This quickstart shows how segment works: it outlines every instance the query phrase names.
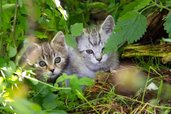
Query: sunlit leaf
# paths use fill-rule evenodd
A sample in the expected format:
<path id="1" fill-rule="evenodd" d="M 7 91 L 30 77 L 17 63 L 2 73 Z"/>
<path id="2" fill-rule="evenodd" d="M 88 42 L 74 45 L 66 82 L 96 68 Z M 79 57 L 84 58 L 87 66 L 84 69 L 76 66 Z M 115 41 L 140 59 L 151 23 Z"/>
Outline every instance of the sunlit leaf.
<path id="1" fill-rule="evenodd" d="M 81 23 L 76 23 L 73 25 L 71 25 L 71 32 L 72 36 L 77 36 L 81 35 L 83 28 L 83 24 Z"/>
<path id="2" fill-rule="evenodd" d="M 16 55 L 17 51 L 17 49 L 15 47 L 9 46 L 8 53 L 9 58 L 10 57 L 14 57 Z"/>
<path id="3" fill-rule="evenodd" d="M 45 34 L 41 32 L 36 31 L 34 32 L 37 38 L 44 39 L 48 38 L 46 34 L 45 36 Z"/>
<path id="4" fill-rule="evenodd" d="M 6 76 L 10 76 L 14 73 L 16 69 L 16 65 L 13 61 L 9 61 L 7 66 L 5 66 L 1 69 L 3 69 Z"/>
<path id="5" fill-rule="evenodd" d="M 171 43 L 171 38 L 166 38 L 168 39 L 163 38 L 162 40 L 166 42 L 167 42 Z"/>
<path id="6" fill-rule="evenodd" d="M 93 79 L 85 77 L 81 78 L 79 81 L 80 85 L 92 86 L 94 83 Z"/>
<path id="7" fill-rule="evenodd" d="M 71 37 L 73 36 L 68 34 L 66 35 L 65 36 L 65 40 L 67 44 L 68 45 L 75 48 L 77 44 L 76 41 L 77 40 L 73 37 Z"/>
<path id="8" fill-rule="evenodd" d="M 31 102 L 25 99 L 15 99 L 15 102 L 9 103 L 16 109 L 14 111 L 18 114 L 41 114 L 39 113 L 44 114 L 45 114 L 41 109 L 41 107 L 37 104 Z"/>

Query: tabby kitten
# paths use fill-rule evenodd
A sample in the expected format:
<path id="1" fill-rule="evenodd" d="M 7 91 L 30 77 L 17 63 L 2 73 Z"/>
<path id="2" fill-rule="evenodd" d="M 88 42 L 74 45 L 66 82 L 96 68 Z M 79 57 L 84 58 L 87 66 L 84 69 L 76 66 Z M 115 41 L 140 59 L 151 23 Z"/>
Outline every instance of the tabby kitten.
<path id="1" fill-rule="evenodd" d="M 65 43 L 64 36 L 63 32 L 59 31 L 55 36 L 50 42 L 45 42 L 41 44 L 33 43 L 28 47 L 26 51 L 21 58 L 20 63 L 23 66 L 31 66 L 35 68 L 36 78 L 42 81 L 47 82 L 53 83 L 55 82 L 57 77 L 61 74 L 66 65 L 68 57 L 68 51 L 67 47 Z"/>
<path id="2" fill-rule="evenodd" d="M 69 60 L 70 58 L 69 66 L 66 71 L 69 74 L 75 73 L 79 76 L 81 77 L 86 76 L 93 78 L 94 78 L 97 71 L 108 71 L 114 69 L 116 69 L 119 63 L 118 57 L 116 52 L 115 52 L 108 54 L 104 54 L 103 51 L 105 47 L 105 44 L 112 33 L 113 30 L 115 25 L 113 17 L 110 15 L 109 15 L 100 26 L 97 26 L 92 29 L 86 28 L 83 32 L 77 39 L 77 44 L 78 50 L 75 50 L 71 48 L 69 50 Z"/>

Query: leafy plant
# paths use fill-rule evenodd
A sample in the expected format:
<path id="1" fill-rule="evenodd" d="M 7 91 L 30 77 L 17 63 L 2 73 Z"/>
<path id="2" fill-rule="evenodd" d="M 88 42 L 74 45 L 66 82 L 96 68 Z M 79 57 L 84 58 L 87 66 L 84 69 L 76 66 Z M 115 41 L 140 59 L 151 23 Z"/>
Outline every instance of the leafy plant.
<path id="1" fill-rule="evenodd" d="M 163 0 L 159 1 L 155 0 L 107 0 L 109 1 L 103 0 L 99 1 L 95 0 L 79 1 L 81 0 L 69 0 L 65 1 L 53 0 L 36 0 L 32 1 L 24 0 L 1 0 L 0 3 L 0 86 L 0 113 L 37 113 L 48 114 L 59 113 L 65 114 L 69 112 L 73 113 L 79 109 L 91 111 L 96 113 L 104 112 L 108 113 L 120 110 L 117 106 L 118 105 L 124 110 L 125 106 L 129 111 L 131 106 L 133 113 L 139 111 L 139 113 L 150 112 L 156 109 L 160 109 L 166 113 L 171 110 L 168 106 L 161 107 L 158 101 L 161 97 L 163 84 L 163 80 L 160 80 L 158 93 L 157 94 L 157 100 L 154 100 L 148 103 L 127 97 L 116 94 L 114 87 L 109 90 L 105 88 L 101 91 L 100 91 L 95 99 L 89 98 L 90 94 L 86 96 L 83 91 L 84 86 L 90 86 L 94 84 L 93 80 L 86 78 L 79 79 L 76 75 L 67 76 L 65 73 L 60 77 L 54 85 L 41 82 L 31 77 L 35 74 L 30 71 L 18 68 L 15 62 L 15 58 L 23 43 L 29 35 L 33 35 L 42 40 L 48 40 L 53 37 L 56 32 L 60 30 L 65 32 L 67 44 L 73 47 L 76 47 L 76 42 L 75 37 L 79 36 L 82 32 L 83 28 L 88 26 L 98 18 L 102 21 L 109 13 L 114 17 L 116 24 L 114 31 L 106 45 L 105 52 L 109 53 L 117 50 L 120 46 L 126 42 L 130 44 L 135 42 L 141 38 L 145 32 L 147 27 L 147 16 L 153 13 L 154 9 L 159 11 L 166 10 L 169 12 L 164 21 L 164 27 L 169 36 L 170 37 L 164 40 L 170 42 L 171 32 L 171 16 L 170 12 L 171 4 L 170 0 Z M 146 64 L 147 67 L 151 66 L 153 61 L 149 60 L 150 61 L 141 61 L 140 64 Z M 157 59 L 154 68 L 158 70 L 161 66 Z M 144 107 L 144 108 L 137 107 L 134 109 L 137 104 Z M 146 89 L 144 90 L 143 100 L 145 98 Z M 159 78 L 163 78 L 161 74 Z M 96 87 L 93 91 L 97 91 Z"/>

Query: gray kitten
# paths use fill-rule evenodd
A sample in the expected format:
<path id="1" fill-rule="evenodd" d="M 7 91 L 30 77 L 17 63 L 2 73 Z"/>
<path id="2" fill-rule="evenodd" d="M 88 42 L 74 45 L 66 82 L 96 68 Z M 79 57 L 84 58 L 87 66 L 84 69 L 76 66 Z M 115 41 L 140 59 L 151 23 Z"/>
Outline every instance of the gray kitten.
<path id="1" fill-rule="evenodd" d="M 118 58 L 118 54 L 115 52 L 108 54 L 103 53 L 104 48 L 107 41 L 110 36 L 111 35 L 115 25 L 113 17 L 110 15 L 109 15 L 100 26 L 97 26 L 92 29 L 84 29 L 83 33 L 77 39 L 77 47 L 78 49 L 69 48 L 69 65 L 66 70 L 65 72 L 68 74 L 72 74 L 74 73 L 78 75 L 80 77 L 87 76 L 93 78 L 94 78 L 97 71 L 109 71 L 118 67 L 119 62 Z"/>
<path id="2" fill-rule="evenodd" d="M 68 57 L 68 51 L 67 47 L 65 43 L 64 36 L 63 32 L 58 32 L 53 39 L 49 42 L 45 42 L 41 44 L 35 43 L 31 43 L 27 49 L 22 56 L 20 61 L 20 65 L 24 67 L 31 67 L 35 69 L 36 77 L 38 79 L 45 82 L 50 82 L 54 83 L 57 77 L 61 74 L 67 63 Z"/>

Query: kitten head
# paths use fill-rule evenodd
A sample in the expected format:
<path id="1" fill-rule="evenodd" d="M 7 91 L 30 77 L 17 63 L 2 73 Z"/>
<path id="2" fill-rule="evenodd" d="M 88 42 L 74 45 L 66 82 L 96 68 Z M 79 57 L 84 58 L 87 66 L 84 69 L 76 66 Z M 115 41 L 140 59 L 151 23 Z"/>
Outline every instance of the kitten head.
<path id="1" fill-rule="evenodd" d="M 96 27 L 90 30 L 89 29 L 85 29 L 82 34 L 82 35 L 77 38 L 78 48 L 78 49 L 82 54 L 83 57 L 87 64 L 91 64 L 100 65 L 106 61 L 108 59 L 108 55 L 107 54 L 103 54 L 103 52 L 105 44 L 112 33 L 113 30 L 115 25 L 113 17 L 110 15 L 109 15 L 100 26 L 101 27 Z"/>
<path id="2" fill-rule="evenodd" d="M 27 64 L 35 66 L 36 78 L 43 81 L 47 81 L 47 78 L 50 82 L 55 80 L 60 73 L 61 73 L 65 66 L 67 61 L 68 55 L 67 49 L 64 38 L 64 34 L 62 32 L 58 32 L 55 36 L 50 42 L 46 42 L 40 45 L 35 43 L 31 44 L 27 50 L 24 56 Z"/>

